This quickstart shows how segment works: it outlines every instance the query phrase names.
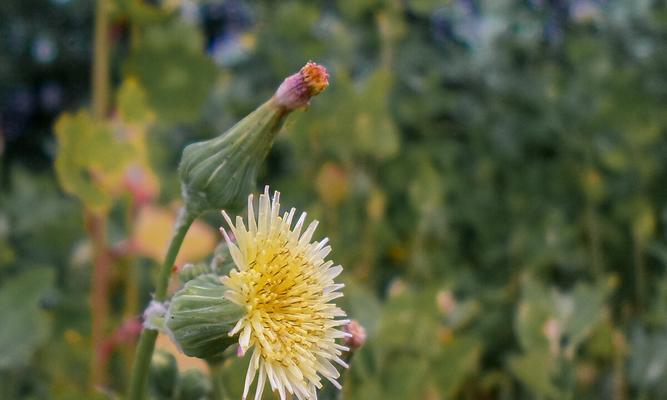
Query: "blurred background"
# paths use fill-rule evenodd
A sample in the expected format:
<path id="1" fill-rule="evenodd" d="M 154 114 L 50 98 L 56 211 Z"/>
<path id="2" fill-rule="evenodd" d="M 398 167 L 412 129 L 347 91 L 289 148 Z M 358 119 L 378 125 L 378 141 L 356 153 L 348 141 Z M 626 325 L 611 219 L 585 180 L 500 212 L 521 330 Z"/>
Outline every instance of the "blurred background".
<path id="1" fill-rule="evenodd" d="M 331 87 L 289 119 L 260 174 L 258 188 L 266 184 L 282 192 L 282 204 L 304 209 L 320 221 L 319 236 L 330 236 L 334 260 L 345 267 L 343 307 L 366 328 L 367 338 L 344 377 L 343 399 L 654 399 L 667 397 L 667 112 L 667 3 L 660 0 L 352 0 L 340 1 L 132 0 L 8 0 L 0 6 L 0 399 L 67 399 L 111 398 L 123 394 L 140 325 L 138 317 L 148 301 L 180 199 L 176 169 L 184 145 L 217 135 L 271 96 L 280 81 L 311 59 L 328 67 Z M 207 398 L 210 394 L 205 367 L 178 354 L 168 340 L 160 339 L 150 381 L 152 397 L 163 399 Z M 207 261 L 219 241 L 220 215 L 213 213 L 199 220 L 190 232 L 177 263 Z M 231 359 L 224 366 L 230 398 L 240 398 L 247 359 Z"/>

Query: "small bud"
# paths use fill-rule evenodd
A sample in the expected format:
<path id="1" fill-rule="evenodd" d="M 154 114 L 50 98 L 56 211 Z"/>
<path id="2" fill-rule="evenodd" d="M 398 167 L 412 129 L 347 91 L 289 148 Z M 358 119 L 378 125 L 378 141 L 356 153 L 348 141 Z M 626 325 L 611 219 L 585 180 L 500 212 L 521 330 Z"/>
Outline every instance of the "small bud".
<path id="1" fill-rule="evenodd" d="M 195 264 L 189 263 L 184 265 L 178 269 L 178 276 L 181 284 L 185 284 L 189 281 L 194 279 L 201 275 L 208 274 L 212 272 L 209 266 L 204 263 L 199 263 Z"/>
<path id="2" fill-rule="evenodd" d="M 326 68 L 311 61 L 310 61 L 297 73 L 292 75 L 285 79 L 276 92 L 275 99 L 278 104 L 287 109 L 291 110 L 305 106 L 309 104 L 310 98 L 320 93 L 328 87 L 328 74 Z"/>
<path id="3" fill-rule="evenodd" d="M 366 331 L 364 327 L 355 320 L 351 320 L 345 327 L 346 332 L 351 335 L 345 338 L 345 344 L 349 347 L 350 351 L 355 351 L 361 347 L 365 343 L 366 337 Z"/>
<path id="4" fill-rule="evenodd" d="M 216 274 L 220 276 L 224 276 L 229 274 L 231 270 L 235 268 L 234 262 L 229 250 L 228 244 L 224 240 L 216 248 L 210 263 L 210 268 L 211 272 Z"/>
<path id="5" fill-rule="evenodd" d="M 187 282 L 184 287 L 175 293 L 171 300 L 165 317 L 166 323 L 166 330 L 173 340 L 186 355 L 200 358 L 210 361 L 216 361 L 221 359 L 226 348 L 239 340 L 229 337 L 229 333 L 237 322 L 244 314 L 244 309 L 224 298 L 226 289 L 217 276 L 212 274 L 205 274 Z"/>
<path id="6" fill-rule="evenodd" d="M 178 369 L 175 357 L 171 353 L 160 350 L 153 353 L 149 374 L 150 389 L 153 395 L 157 398 L 172 398 L 177 386 L 178 376 Z"/>
<path id="7" fill-rule="evenodd" d="M 202 399 L 206 399 L 213 398 L 213 388 L 210 379 L 201 371 L 197 369 L 189 369 L 181 374 L 179 382 L 180 384 L 180 389 L 176 400 Z"/>
<path id="8" fill-rule="evenodd" d="M 189 145 L 184 150 L 179 169 L 182 186 L 182 195 L 190 212 L 198 213 L 213 209 L 229 209 L 242 205 L 247 195 L 254 188 L 257 171 L 268 153 L 287 115 L 293 110 L 308 104 L 310 98 L 324 90 L 328 85 L 328 76 L 325 68 L 309 61 L 298 73 L 286 78 L 273 97 L 220 136 L 210 140 Z"/>

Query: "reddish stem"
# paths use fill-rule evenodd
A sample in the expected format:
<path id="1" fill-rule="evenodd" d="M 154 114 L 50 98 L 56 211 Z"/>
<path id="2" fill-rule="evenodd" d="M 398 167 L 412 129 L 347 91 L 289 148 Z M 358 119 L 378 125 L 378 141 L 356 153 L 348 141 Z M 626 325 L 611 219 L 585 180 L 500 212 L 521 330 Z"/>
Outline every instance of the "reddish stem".
<path id="1" fill-rule="evenodd" d="M 109 312 L 109 284 L 111 272 L 112 259 L 107 247 L 106 239 L 107 219 L 106 215 L 98 214 L 86 211 L 84 216 L 86 229 L 91 240 L 93 255 L 93 270 L 91 276 L 91 287 L 90 298 L 92 329 L 91 335 L 93 351 L 91 367 L 91 383 L 93 387 L 104 385 L 107 380 L 104 343 L 105 333 Z"/>

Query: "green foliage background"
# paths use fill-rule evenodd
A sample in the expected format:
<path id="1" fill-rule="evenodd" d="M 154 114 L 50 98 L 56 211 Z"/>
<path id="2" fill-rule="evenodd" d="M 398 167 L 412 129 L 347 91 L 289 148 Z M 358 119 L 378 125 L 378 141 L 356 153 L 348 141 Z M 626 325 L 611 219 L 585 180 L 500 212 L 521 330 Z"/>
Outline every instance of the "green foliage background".
<path id="1" fill-rule="evenodd" d="M 91 174 L 112 174 L 127 155 L 140 150 L 113 142 L 118 124 L 147 130 L 147 161 L 160 179 L 162 205 L 180 198 L 176 167 L 183 146 L 223 131 L 269 97 L 283 78 L 311 59 L 328 66 L 331 86 L 306 110 L 290 117 L 257 182 L 282 191 L 282 203 L 304 209 L 322 222 L 318 232 L 331 238 L 334 259 L 345 267 L 345 308 L 367 328 L 368 338 L 344 379 L 344 399 L 503 399 L 664 398 L 667 394 L 667 234 L 667 135 L 667 6 L 664 1 L 357 0 L 329 1 L 112 1 L 112 86 L 117 89 L 130 77 L 140 94 L 117 97 L 112 112 L 120 121 L 96 125 L 89 114 L 75 109 L 89 104 L 88 78 L 93 7 L 84 0 L 2 1 L 0 12 L 0 76 L 2 125 L 0 215 L 0 398 L 85 398 L 123 392 L 128 373 L 119 354 L 110 359 L 111 381 L 102 393 L 87 386 L 90 351 L 89 278 L 91 274 L 80 204 L 110 210 L 109 239 L 121 243 L 127 234 L 126 201 L 90 183 Z M 155 398 L 194 398 L 209 391 L 196 372 L 174 373 L 171 356 L 161 354 L 152 376 Z M 39 104 L 28 114 L 16 98 L 28 93 L 36 104 L 44 83 L 59 83 L 63 96 L 56 110 Z M 135 261 L 142 305 L 148 301 L 156 265 L 147 259 Z M 240 398 L 245 359 L 225 365 L 227 386 L 232 398 Z M 117 268 L 110 298 L 113 314 L 110 333 L 121 324 L 123 282 Z M 55 57 L 44 57 L 44 42 L 56 48 Z M 55 161 L 57 150 L 73 155 L 61 163 Z M 73 113 L 52 127 L 60 110 Z M 213 227 L 223 224 L 220 216 L 206 216 Z"/>

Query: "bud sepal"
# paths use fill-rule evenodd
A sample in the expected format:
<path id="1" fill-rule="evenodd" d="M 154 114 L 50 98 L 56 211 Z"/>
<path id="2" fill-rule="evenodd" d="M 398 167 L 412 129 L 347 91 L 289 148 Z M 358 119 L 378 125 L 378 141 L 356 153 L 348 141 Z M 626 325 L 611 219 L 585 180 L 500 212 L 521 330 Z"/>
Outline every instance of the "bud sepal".
<path id="1" fill-rule="evenodd" d="M 224 294 L 227 289 L 220 281 L 219 277 L 213 274 L 205 274 L 187 282 L 184 287 L 175 293 L 170 303 L 165 316 L 166 331 L 184 354 L 214 362 L 223 359 L 223 352 L 237 341 L 233 338 L 229 337 L 229 333 L 244 314 L 243 308 L 224 298 Z"/>

